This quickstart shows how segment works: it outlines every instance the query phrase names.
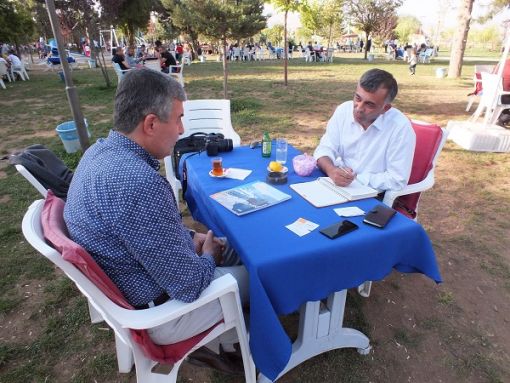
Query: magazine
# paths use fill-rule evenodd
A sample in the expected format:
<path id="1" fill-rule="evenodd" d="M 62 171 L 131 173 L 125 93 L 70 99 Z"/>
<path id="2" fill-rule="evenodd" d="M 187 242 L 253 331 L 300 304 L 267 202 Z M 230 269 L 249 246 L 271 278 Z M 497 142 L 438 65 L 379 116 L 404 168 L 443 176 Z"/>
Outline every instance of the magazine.
<path id="1" fill-rule="evenodd" d="M 341 187 L 334 184 L 332 180 L 328 177 L 320 177 L 316 180 L 302 183 L 293 184 L 289 186 L 313 205 L 317 207 L 323 207 L 361 199 L 373 197 L 377 196 L 378 191 L 368 186 L 365 186 L 355 179 L 351 184 L 345 187 Z"/>
<path id="2" fill-rule="evenodd" d="M 282 192 L 262 181 L 256 181 L 247 184 L 241 185 L 237 187 L 216 193 L 211 195 L 211 197 L 232 212 L 239 216 L 271 206 L 278 203 L 282 202 L 291 198 L 291 196 Z"/>

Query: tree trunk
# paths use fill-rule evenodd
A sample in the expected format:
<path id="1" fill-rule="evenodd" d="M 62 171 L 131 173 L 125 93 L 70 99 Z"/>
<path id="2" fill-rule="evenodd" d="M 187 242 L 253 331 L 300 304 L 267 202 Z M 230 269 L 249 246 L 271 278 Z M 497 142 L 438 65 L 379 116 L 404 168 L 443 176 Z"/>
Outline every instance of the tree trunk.
<path id="1" fill-rule="evenodd" d="M 287 32 L 287 20 L 288 12 L 286 9 L 284 17 L 284 85 L 287 86 L 288 84 L 288 53 Z"/>
<path id="2" fill-rule="evenodd" d="M 328 41 L 327 50 L 329 51 L 330 46 L 331 42 L 332 30 L 333 24 L 330 24 L 329 27 Z"/>
<path id="3" fill-rule="evenodd" d="M 223 44 L 223 73 L 224 77 L 223 81 L 224 95 L 224 99 L 228 99 L 227 94 L 227 82 L 228 72 L 227 53 L 227 42 L 225 37 L 222 42 Z"/>
<path id="4" fill-rule="evenodd" d="M 107 87 L 111 87 L 111 83 L 109 77 L 106 67 L 103 53 L 101 47 L 97 48 L 94 42 L 94 37 L 97 36 L 98 38 L 98 43 L 100 40 L 100 33 L 99 29 L 95 23 L 91 21 L 88 28 L 86 29 L 87 33 L 87 37 L 89 41 L 89 46 L 91 51 L 91 55 L 90 59 L 95 60 L 96 64 L 100 68 Z M 89 28 L 92 32 L 92 39 L 90 33 L 88 32 Z M 99 55 L 101 52 L 102 60 Z"/>
<path id="5" fill-rule="evenodd" d="M 462 0 L 459 6 L 459 12 L 457 18 L 457 25 L 451 51 L 448 73 L 448 78 L 458 78 L 461 74 L 463 58 L 470 25 L 471 16 L 474 0 Z"/>
<path id="6" fill-rule="evenodd" d="M 364 47 L 364 59 L 367 60 L 367 56 L 368 52 L 367 50 L 368 46 L 368 33 L 366 33 L 366 37 Z"/>

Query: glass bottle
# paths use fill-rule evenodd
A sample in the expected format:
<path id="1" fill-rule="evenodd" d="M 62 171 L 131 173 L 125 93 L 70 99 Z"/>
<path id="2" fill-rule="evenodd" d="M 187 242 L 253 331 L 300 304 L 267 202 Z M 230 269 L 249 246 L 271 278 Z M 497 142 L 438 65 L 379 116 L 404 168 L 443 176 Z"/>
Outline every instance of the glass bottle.
<path id="1" fill-rule="evenodd" d="M 262 156 L 265 157 L 270 157 L 271 155 L 271 139 L 268 132 L 266 132 L 268 131 L 264 132 L 262 140 Z"/>

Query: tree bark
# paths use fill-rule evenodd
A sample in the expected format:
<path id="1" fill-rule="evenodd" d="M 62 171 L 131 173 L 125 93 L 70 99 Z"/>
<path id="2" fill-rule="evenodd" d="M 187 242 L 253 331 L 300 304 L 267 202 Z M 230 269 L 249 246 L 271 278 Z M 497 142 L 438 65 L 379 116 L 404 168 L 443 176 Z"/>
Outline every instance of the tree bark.
<path id="1" fill-rule="evenodd" d="M 457 78 L 461 76 L 463 58 L 470 26 L 471 16 L 474 0 L 462 0 L 459 6 L 459 12 L 457 18 L 457 26 L 451 50 L 450 61 L 448 72 L 448 78 Z"/>
<path id="2" fill-rule="evenodd" d="M 284 85 L 287 86 L 288 84 L 288 51 L 287 32 L 287 20 L 288 12 L 289 11 L 285 10 L 284 21 Z"/>

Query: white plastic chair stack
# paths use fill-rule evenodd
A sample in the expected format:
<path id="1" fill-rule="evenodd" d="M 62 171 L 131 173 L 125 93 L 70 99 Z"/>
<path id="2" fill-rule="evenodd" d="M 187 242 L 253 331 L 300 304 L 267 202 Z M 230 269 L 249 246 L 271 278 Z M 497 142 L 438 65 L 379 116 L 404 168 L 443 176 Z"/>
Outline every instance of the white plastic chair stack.
<path id="1" fill-rule="evenodd" d="M 231 329 L 235 329 L 238 337 L 244 366 L 246 382 L 255 383 L 256 379 L 254 364 L 252 360 L 247 338 L 247 332 L 242 312 L 237 282 L 232 276 L 228 274 L 211 282 L 198 299 L 189 304 L 175 300 L 171 300 L 159 306 L 143 310 L 128 310 L 116 304 L 111 300 L 94 284 L 72 264 L 64 259 L 58 252 L 47 244 L 43 236 L 41 221 L 41 212 L 44 204 L 44 200 L 37 200 L 29 208 L 23 219 L 22 230 L 27 241 L 39 252 L 61 269 L 76 285 L 81 292 L 101 314 L 110 327 L 114 330 L 116 342 L 119 372 L 128 374 L 135 364 L 137 383 L 151 383 L 176 382 L 179 368 L 185 357 L 174 364 L 168 374 L 153 372 L 153 368 L 159 363 L 148 358 L 140 347 L 132 338 L 130 329 L 149 329 L 169 322 L 212 301 L 219 300 L 223 311 L 223 322 L 219 324 L 195 346 L 188 354 L 218 337 Z"/>
<path id="2" fill-rule="evenodd" d="M 233 147 L 238 147 L 241 143 L 240 137 L 234 130 L 231 121 L 230 100 L 222 99 L 218 100 L 213 99 L 207 100 L 188 100 L 183 103 L 184 113 L 182 120 L 184 128 L 184 132 L 180 138 L 188 137 L 194 133 L 219 133 L 223 134 L 225 138 L 232 139 L 233 143 Z M 175 196 L 178 201 L 178 192 L 181 187 L 181 183 L 175 176 L 173 164 L 173 156 L 171 155 L 164 158 L 166 175 L 167 179 L 172 187 Z"/>

